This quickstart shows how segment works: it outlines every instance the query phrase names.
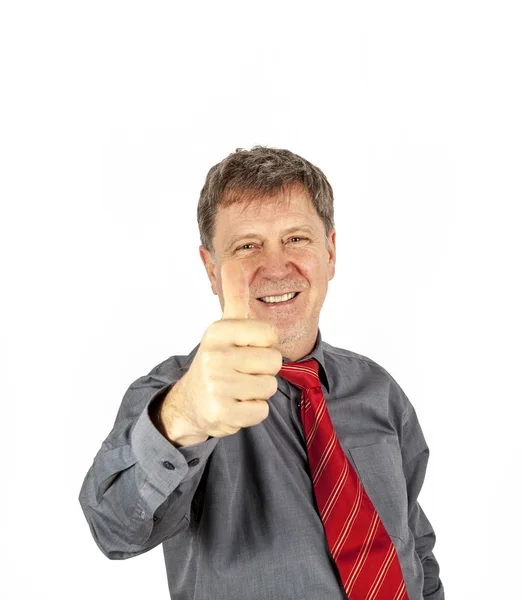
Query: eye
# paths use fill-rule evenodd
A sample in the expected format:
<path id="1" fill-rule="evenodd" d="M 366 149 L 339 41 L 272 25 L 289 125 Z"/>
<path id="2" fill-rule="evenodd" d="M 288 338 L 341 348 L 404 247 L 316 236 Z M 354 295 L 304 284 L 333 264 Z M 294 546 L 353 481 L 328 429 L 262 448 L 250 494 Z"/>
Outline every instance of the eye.
<path id="1" fill-rule="evenodd" d="M 245 244 L 244 244 L 236 249 L 236 251 L 244 251 L 248 246 L 252 246 L 255 244 L 249 243 Z M 302 241 L 300 240 L 304 240 L 308 239 L 300 236 L 295 236 L 289 239 L 292 240 L 297 240 Z"/>

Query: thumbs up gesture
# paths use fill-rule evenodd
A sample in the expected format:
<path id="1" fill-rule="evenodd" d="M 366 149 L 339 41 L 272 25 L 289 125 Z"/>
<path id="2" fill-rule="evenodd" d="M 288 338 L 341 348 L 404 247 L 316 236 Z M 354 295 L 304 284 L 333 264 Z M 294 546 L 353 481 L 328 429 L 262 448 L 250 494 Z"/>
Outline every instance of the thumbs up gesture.
<path id="1" fill-rule="evenodd" d="M 164 435 L 178 447 L 198 443 L 211 437 L 224 437 L 236 433 L 239 429 L 258 424 L 269 415 L 268 399 L 277 392 L 276 375 L 282 367 L 282 353 L 273 347 L 277 340 L 277 328 L 269 322 L 248 318 L 250 295 L 247 279 L 239 261 L 229 260 L 222 264 L 221 276 L 224 305 L 222 319 L 213 323 L 205 330 L 197 353 L 188 371 L 168 393 L 161 408 L 160 419 Z"/>

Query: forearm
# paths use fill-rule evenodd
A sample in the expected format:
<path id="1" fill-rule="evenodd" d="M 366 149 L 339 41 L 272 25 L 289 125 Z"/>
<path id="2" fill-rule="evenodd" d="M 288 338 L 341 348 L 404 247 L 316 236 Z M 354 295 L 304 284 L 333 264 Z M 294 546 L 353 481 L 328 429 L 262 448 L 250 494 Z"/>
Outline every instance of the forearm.
<path id="1" fill-rule="evenodd" d="M 172 386 L 163 384 L 162 388 L 143 386 L 129 389 L 112 432 L 103 444 L 86 476 L 81 489 L 79 500 L 95 541 L 103 553 L 111 559 L 122 559 L 131 557 L 149 550 L 176 533 L 188 522 L 192 500 L 210 454 L 217 443 L 216 439 L 189 447 L 177 448 L 161 435 L 151 422 L 148 410 L 151 404 L 165 393 Z M 131 419 L 130 405 L 137 414 Z"/>
<path id="2" fill-rule="evenodd" d="M 436 537 L 433 527 L 419 504 L 418 499 L 426 474 L 429 457 L 429 450 L 415 411 L 412 405 L 407 400 L 405 417 L 401 430 L 401 447 L 403 458 L 403 469 L 407 486 L 408 502 L 408 515 L 409 527 L 415 541 L 415 551 L 421 562 L 424 574 L 423 596 L 424 600 L 444 600 L 444 588 L 439 576 L 439 565 L 433 553 Z"/>
<path id="3" fill-rule="evenodd" d="M 102 552 L 110 559 L 124 559 L 143 553 L 160 543 L 162 538 L 173 534 L 182 522 L 187 510 L 183 497 L 181 486 L 175 487 L 178 491 L 178 503 L 174 508 L 171 521 L 158 523 L 156 513 L 161 506 L 168 501 L 169 497 L 165 490 L 154 489 L 143 470 L 137 462 L 117 473 L 105 480 L 100 476 L 105 458 L 96 459 L 86 477 L 80 493 L 80 503 L 94 539 Z M 188 500 L 191 491 L 185 487 Z"/>
<path id="4" fill-rule="evenodd" d="M 155 547 L 163 541 L 181 531 L 189 522 L 191 501 L 199 481 L 195 476 L 187 482 L 181 484 L 167 497 L 154 493 L 153 486 L 146 483 L 140 488 L 135 483 L 136 477 L 140 477 L 139 466 L 135 465 L 120 474 L 115 482 L 105 491 L 99 503 L 92 501 L 96 486 L 95 477 L 88 474 L 80 495 L 80 502 L 94 539 L 104 555 L 111 559 L 126 559 L 143 553 Z"/>
<path id="5" fill-rule="evenodd" d="M 440 570 L 438 562 L 433 552 L 436 540 L 436 536 L 431 525 L 419 503 L 416 501 L 410 514 L 410 527 L 414 533 L 415 539 L 415 550 L 422 564 L 424 575 L 423 598 L 426 600 L 444 600 L 444 590 L 443 585 L 440 579 Z"/>

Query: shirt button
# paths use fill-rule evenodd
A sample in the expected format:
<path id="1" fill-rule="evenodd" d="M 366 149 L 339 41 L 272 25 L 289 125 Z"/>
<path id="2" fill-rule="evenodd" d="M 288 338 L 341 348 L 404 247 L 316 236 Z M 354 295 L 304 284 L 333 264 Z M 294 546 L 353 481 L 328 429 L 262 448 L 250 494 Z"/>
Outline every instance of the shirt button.
<path id="1" fill-rule="evenodd" d="M 199 464 L 199 458 L 194 458 L 188 462 L 188 464 L 190 467 L 195 466 Z"/>
<path id="2" fill-rule="evenodd" d="M 175 468 L 175 467 L 172 463 L 168 461 L 164 461 L 163 464 L 164 467 L 170 470 L 174 470 Z"/>

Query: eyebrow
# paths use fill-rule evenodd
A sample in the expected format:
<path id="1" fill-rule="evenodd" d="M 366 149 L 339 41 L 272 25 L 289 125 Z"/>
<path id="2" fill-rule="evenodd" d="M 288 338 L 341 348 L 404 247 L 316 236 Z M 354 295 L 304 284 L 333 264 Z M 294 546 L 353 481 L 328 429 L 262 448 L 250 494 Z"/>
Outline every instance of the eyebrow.
<path id="1" fill-rule="evenodd" d="M 228 251 L 236 244 L 241 240 L 245 238 L 254 237 L 259 237 L 259 233 L 252 232 L 248 233 L 248 232 L 234 236 L 227 246 L 225 251 Z M 297 231 L 304 231 L 308 233 L 313 235 L 314 231 L 308 226 L 303 224 L 304 225 L 291 226 L 282 231 L 283 236 L 289 233 Z"/>

